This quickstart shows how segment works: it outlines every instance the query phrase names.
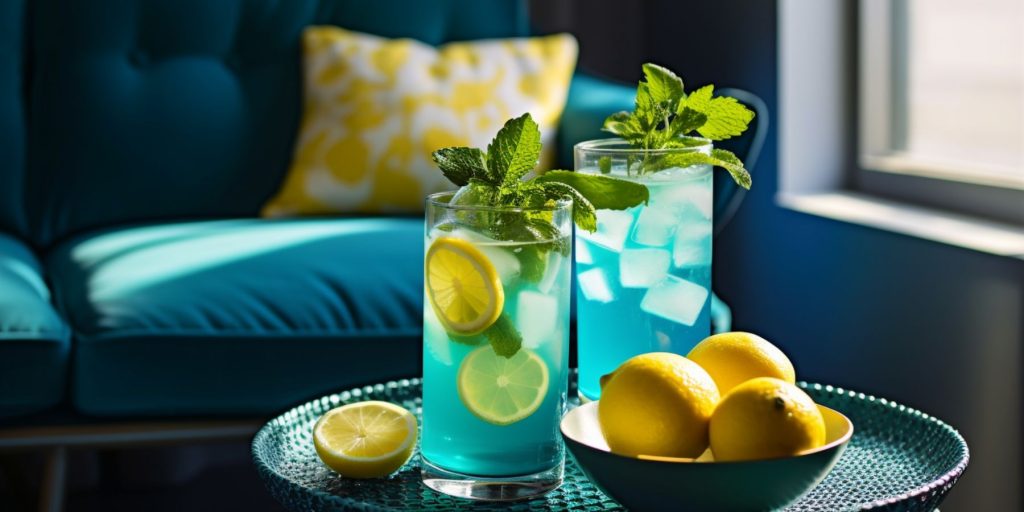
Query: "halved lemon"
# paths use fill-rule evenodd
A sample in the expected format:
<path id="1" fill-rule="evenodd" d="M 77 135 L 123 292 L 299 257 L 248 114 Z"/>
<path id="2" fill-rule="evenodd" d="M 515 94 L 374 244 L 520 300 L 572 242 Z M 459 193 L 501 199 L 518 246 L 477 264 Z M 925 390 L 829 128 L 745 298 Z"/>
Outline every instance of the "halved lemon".
<path id="1" fill-rule="evenodd" d="M 449 332 L 460 335 L 473 335 L 481 333 L 493 324 L 501 314 L 504 303 L 504 292 L 498 273 L 486 256 L 468 241 L 452 238 L 438 238 L 427 250 L 425 262 L 425 285 L 430 302 L 439 319 Z"/>
<path id="2" fill-rule="evenodd" d="M 398 405 L 379 401 L 366 401 L 342 406 L 328 411 L 316 423 L 313 430 L 314 446 L 319 457 L 330 468 L 346 477 L 359 478 L 376 478 L 385 476 L 400 468 L 412 455 L 417 439 L 417 423 L 413 414 Z"/>
<path id="3" fill-rule="evenodd" d="M 497 355 L 488 344 L 471 352 L 462 361 L 457 378 L 457 388 L 460 399 L 470 412 L 482 420 L 495 425 L 509 425 L 525 419 L 534 413 L 543 402 L 549 386 L 549 370 L 543 360 L 533 351 L 523 348 L 510 358 Z"/>

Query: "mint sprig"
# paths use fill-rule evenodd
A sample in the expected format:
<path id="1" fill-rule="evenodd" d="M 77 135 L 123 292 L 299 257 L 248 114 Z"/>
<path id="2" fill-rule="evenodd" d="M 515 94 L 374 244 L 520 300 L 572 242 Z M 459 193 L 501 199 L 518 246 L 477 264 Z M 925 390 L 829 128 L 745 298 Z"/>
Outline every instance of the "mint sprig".
<path id="1" fill-rule="evenodd" d="M 596 209 L 625 209 L 647 202 L 649 195 L 646 185 L 599 175 L 579 174 L 571 171 L 555 170 L 544 173 L 533 173 L 541 151 L 540 130 L 529 113 L 507 121 L 484 151 L 478 148 L 456 147 L 443 148 L 433 152 L 432 157 L 446 178 L 457 186 L 469 188 L 457 195 L 465 198 L 465 205 L 537 209 L 525 212 L 469 211 L 457 222 L 467 223 L 497 239 L 533 242 L 519 247 L 515 254 L 521 263 L 519 279 L 537 284 L 544 277 L 549 251 L 556 251 L 567 256 L 572 253 L 568 238 L 552 223 L 551 213 L 543 207 L 554 207 L 557 201 L 567 197 L 573 200 L 572 220 L 581 229 L 593 232 L 597 229 Z M 483 333 L 497 355 L 512 357 L 521 348 L 522 336 L 506 313 Z"/>
<path id="2" fill-rule="evenodd" d="M 642 66 L 645 79 L 638 84 L 634 112 L 623 111 L 611 115 L 604 122 L 603 129 L 622 138 L 635 147 L 650 150 L 687 147 L 693 141 L 684 137 L 696 135 L 712 140 L 723 140 L 742 134 L 754 117 L 754 113 L 733 98 L 724 96 L 714 97 L 714 85 L 706 85 L 686 95 L 682 79 L 670 70 L 655 64 L 647 63 Z M 636 169 L 640 173 L 649 173 L 676 167 L 704 164 L 722 168 L 729 172 L 738 185 L 749 190 L 751 184 L 750 174 L 736 155 L 723 149 L 713 149 L 710 155 L 694 152 L 646 156 Z M 602 172 L 606 172 L 604 163 L 599 163 Z"/>
<path id="3" fill-rule="evenodd" d="M 596 228 L 596 209 L 625 209 L 646 202 L 650 196 L 645 185 L 604 176 L 557 170 L 531 175 L 541 151 L 539 127 L 528 113 L 506 122 L 489 145 L 486 152 L 477 148 L 455 147 L 439 149 L 432 156 L 444 175 L 453 183 L 460 186 L 473 186 L 477 192 L 474 197 L 483 199 L 483 206 L 502 207 L 535 208 L 554 205 L 555 200 L 566 197 L 576 200 L 579 206 L 574 208 L 573 217 L 578 227 L 593 232 Z M 484 227 L 496 230 L 494 225 Z M 497 229 L 503 229 L 496 221 Z"/>

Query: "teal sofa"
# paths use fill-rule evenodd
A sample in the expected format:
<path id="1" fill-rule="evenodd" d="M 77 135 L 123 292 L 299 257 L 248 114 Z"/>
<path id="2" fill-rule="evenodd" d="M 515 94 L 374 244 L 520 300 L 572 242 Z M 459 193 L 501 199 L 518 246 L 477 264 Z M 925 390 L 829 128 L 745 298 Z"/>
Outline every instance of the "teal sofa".
<path id="1" fill-rule="evenodd" d="M 0 3 L 0 424 L 53 409 L 93 417 L 261 416 L 305 398 L 347 386 L 418 373 L 422 314 L 421 218 L 351 217 L 265 221 L 256 217 L 261 206 L 277 189 L 288 167 L 300 113 L 300 34 L 306 25 L 331 24 L 390 37 L 411 37 L 431 43 L 529 34 L 526 2 L 515 0 L 330 0 L 138 1 L 7 0 Z M 631 88 L 578 76 L 563 122 L 572 136 L 560 140 L 563 158 L 578 139 L 594 137 L 603 116 L 631 105 Z"/>
<path id="2" fill-rule="evenodd" d="M 412 37 L 429 43 L 529 35 L 528 14 L 523 0 L 217 0 L 92 0 L 6 0 L 0 3 L 0 442 L 3 426 L 86 418 L 263 417 L 309 397 L 344 387 L 419 373 L 422 310 L 422 220 L 418 217 L 351 217 L 267 220 L 256 217 L 261 206 L 278 188 L 288 167 L 301 110 L 300 33 L 309 25 L 330 24 L 389 37 Z M 563 165 L 571 166 L 572 144 L 601 136 L 598 128 L 607 114 L 632 107 L 633 88 L 577 74 L 560 127 L 558 151 Z M 728 310 L 716 297 L 712 314 L 718 329 L 728 329 Z M 716 211 L 727 208 L 736 201 L 718 201 Z"/>

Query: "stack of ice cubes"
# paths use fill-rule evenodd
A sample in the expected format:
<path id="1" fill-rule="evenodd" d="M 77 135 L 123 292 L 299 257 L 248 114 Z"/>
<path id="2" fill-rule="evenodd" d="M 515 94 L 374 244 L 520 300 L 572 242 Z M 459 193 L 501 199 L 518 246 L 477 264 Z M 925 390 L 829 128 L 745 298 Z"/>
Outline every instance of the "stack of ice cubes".
<path id="1" fill-rule="evenodd" d="M 639 307 L 647 313 L 688 326 L 695 323 L 710 293 L 706 287 L 673 274 L 690 275 L 696 270 L 706 269 L 711 265 L 712 197 L 709 179 L 694 183 L 667 183 L 651 186 L 651 199 L 648 205 L 625 211 L 601 210 L 598 214 L 598 229 L 594 234 L 577 229 L 577 264 L 594 266 L 578 273 L 577 280 L 582 294 L 589 301 L 607 303 L 617 300 L 617 289 L 646 289 Z M 618 255 L 618 283 L 614 286 L 603 266 L 606 261 L 598 261 L 593 254 L 602 249 Z"/>

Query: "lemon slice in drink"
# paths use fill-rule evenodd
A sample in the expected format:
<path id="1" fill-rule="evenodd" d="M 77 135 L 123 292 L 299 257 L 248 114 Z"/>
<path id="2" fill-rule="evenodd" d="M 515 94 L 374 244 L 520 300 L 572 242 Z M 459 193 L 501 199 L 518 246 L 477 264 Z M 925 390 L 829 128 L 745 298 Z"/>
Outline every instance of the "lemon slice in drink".
<path id="1" fill-rule="evenodd" d="M 523 420 L 535 412 L 543 401 L 549 386 L 549 371 L 543 360 L 533 351 L 523 348 L 510 358 L 498 356 L 490 346 L 484 346 L 469 353 L 464 359 L 460 367 L 457 378 L 458 393 L 461 400 L 470 412 L 482 420 L 495 425 L 507 425 Z"/>
<path id="2" fill-rule="evenodd" d="M 498 273 L 486 256 L 468 241 L 452 238 L 438 238 L 428 249 L 425 261 L 425 284 L 430 303 L 448 332 L 461 335 L 476 335 L 487 329 L 499 318 L 504 304 L 504 292 Z"/>
<path id="3" fill-rule="evenodd" d="M 379 401 L 369 401 L 350 404 L 333 409 L 324 414 L 315 424 L 313 432 L 314 446 L 319 457 L 327 466 L 346 477 L 359 478 L 376 478 L 385 476 L 400 468 L 412 455 L 417 440 L 417 423 L 412 413 L 397 405 Z"/>

